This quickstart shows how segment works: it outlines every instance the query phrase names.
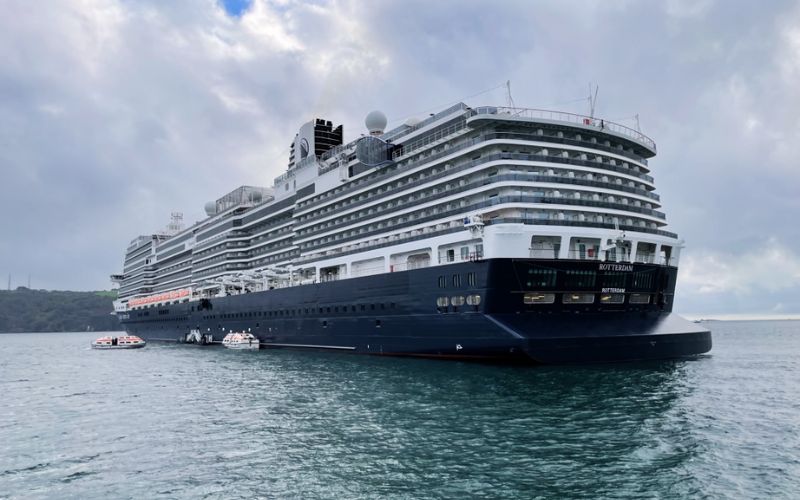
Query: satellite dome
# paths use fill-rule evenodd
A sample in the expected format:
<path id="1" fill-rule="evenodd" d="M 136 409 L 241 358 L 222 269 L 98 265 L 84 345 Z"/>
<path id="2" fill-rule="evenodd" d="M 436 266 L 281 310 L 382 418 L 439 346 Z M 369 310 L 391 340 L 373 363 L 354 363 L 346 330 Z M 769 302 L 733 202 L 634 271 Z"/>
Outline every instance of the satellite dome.
<path id="1" fill-rule="evenodd" d="M 378 135 L 383 134 L 385 128 L 387 124 L 387 120 L 386 115 L 382 112 L 377 110 L 373 110 L 367 115 L 365 119 L 365 124 L 370 134 L 374 135 Z"/>
<path id="2" fill-rule="evenodd" d="M 209 201 L 204 205 L 204 209 L 205 211 L 208 216 L 212 216 L 216 214 L 217 206 L 215 201 Z"/>
<path id="3" fill-rule="evenodd" d="M 420 124 L 422 121 L 420 118 L 416 117 L 411 117 L 406 120 L 404 124 L 409 127 L 414 127 Z"/>

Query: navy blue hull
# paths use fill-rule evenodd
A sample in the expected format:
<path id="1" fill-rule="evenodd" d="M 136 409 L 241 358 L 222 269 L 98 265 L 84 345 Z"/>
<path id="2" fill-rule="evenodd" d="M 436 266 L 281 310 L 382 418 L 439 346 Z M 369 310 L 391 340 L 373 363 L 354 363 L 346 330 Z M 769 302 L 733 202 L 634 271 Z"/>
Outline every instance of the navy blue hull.
<path id="1" fill-rule="evenodd" d="M 625 274 L 605 270 L 595 261 L 579 261 L 491 259 L 245 294 L 132 311 L 119 316 L 126 330 L 148 340 L 181 341 L 193 329 L 218 341 L 229 331 L 251 331 L 264 345 L 275 347 L 326 349 L 377 355 L 414 356 L 542 363 L 581 363 L 674 358 L 701 354 L 711 350 L 711 332 L 671 313 L 677 268 L 647 264 L 630 265 Z M 648 303 L 603 304 L 598 297 L 612 278 L 616 289 L 625 288 L 628 294 L 648 295 Z M 550 304 L 526 304 L 525 294 L 535 290 L 555 293 L 557 300 Z M 560 298 L 574 292 L 596 295 L 592 304 L 570 304 Z M 558 278 L 546 283 L 531 281 L 533 270 L 550 270 Z M 480 297 L 479 304 L 462 303 L 459 297 Z M 574 281 L 575 270 L 591 280 Z M 442 297 L 449 298 L 444 307 Z"/>

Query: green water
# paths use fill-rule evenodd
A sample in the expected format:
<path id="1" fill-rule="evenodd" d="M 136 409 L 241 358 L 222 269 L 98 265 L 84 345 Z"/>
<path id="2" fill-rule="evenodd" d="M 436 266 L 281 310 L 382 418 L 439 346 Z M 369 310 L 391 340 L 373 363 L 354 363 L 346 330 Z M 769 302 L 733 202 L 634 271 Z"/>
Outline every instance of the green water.
<path id="1" fill-rule="evenodd" d="M 132 351 L 94 351 L 87 348 L 95 333 L 0 335 L 0 498 L 702 498 L 797 498 L 800 493 L 800 322 L 712 322 L 715 345 L 711 355 L 689 361 L 578 367 L 509 367 L 450 362 L 287 351 L 233 352 L 221 349 L 163 344 Z"/>

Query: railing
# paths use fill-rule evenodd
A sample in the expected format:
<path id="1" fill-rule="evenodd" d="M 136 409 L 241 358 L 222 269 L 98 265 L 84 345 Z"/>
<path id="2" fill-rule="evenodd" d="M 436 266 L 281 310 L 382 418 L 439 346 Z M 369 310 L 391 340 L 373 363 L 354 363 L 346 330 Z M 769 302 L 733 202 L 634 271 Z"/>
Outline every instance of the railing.
<path id="1" fill-rule="evenodd" d="M 531 119 L 541 119 L 571 123 L 587 126 L 593 126 L 603 130 L 609 130 L 615 133 L 628 137 L 649 147 L 652 151 L 656 151 L 656 145 L 654 141 L 640 132 L 629 127 L 609 121 L 588 116 L 558 111 L 524 108 L 492 107 L 480 107 L 473 110 L 476 115 L 507 115 L 513 117 L 519 117 Z"/>
<path id="2" fill-rule="evenodd" d="M 483 259 L 483 252 L 479 252 L 469 252 L 468 254 L 464 255 L 460 253 L 455 253 L 451 255 L 439 255 L 438 260 L 439 264 L 447 263 L 462 262 L 471 262 L 478 261 Z"/>
<path id="3" fill-rule="evenodd" d="M 518 195 L 499 197 L 505 200 L 539 204 L 562 205 L 579 208 L 584 207 L 613 209 L 638 214 L 648 215 L 662 220 L 666 218 L 664 213 L 659 211 L 622 203 L 571 198 L 566 196 L 560 197 L 541 195 Z M 296 230 L 297 238 L 305 238 L 323 232 L 328 232 L 345 227 L 356 225 L 364 226 L 369 222 L 387 214 L 418 204 L 418 199 L 409 202 L 397 203 L 390 207 L 378 208 L 368 217 L 362 217 L 357 220 L 346 219 L 319 227 L 312 226 Z M 511 180 L 535 181 L 540 180 L 517 174 L 510 174 L 501 176 L 493 177 L 491 182 L 484 179 L 443 192 L 441 196 L 449 196 L 497 182 Z M 435 212 L 430 217 L 434 218 L 455 215 L 459 212 L 468 213 L 476 208 L 491 205 L 479 202 L 468 207 L 463 207 Z M 400 227 L 406 223 L 385 222 L 392 227 Z M 426 219 L 412 219 L 413 224 L 417 221 Z M 406 217 L 409 215 L 397 215 L 397 217 Z"/>
<path id="4" fill-rule="evenodd" d="M 475 212 L 483 208 L 510 203 L 540 203 L 540 197 L 528 196 L 498 196 L 485 201 L 474 203 L 470 205 L 456 208 L 409 220 L 382 228 L 330 241 L 309 244 L 305 247 L 301 246 L 303 252 L 319 248 L 333 246 L 356 240 L 387 233 L 388 231 L 416 225 L 432 221 Z M 607 223 L 587 221 L 553 220 L 537 220 L 524 223 L 531 224 L 567 225 L 589 227 L 614 227 L 614 223 Z M 675 234 L 648 228 L 629 225 L 620 225 L 621 228 L 629 228 L 636 231 L 657 234 L 665 233 L 666 237 Z M 530 219 L 518 219 L 523 222 Z M 336 226 L 325 229 L 333 230 Z M 598 205 L 602 203 L 593 202 Z"/>
<path id="5" fill-rule="evenodd" d="M 402 149 L 398 149 L 393 155 L 393 159 L 397 160 L 402 157 L 409 156 L 416 151 L 433 143 L 439 142 L 467 128 L 466 122 L 465 120 L 461 120 L 457 123 L 436 131 L 428 135 L 423 138 L 407 144 L 403 145 Z"/>
<path id="6" fill-rule="evenodd" d="M 655 179 L 651 176 L 625 167 L 587 160 L 551 155 L 511 153 L 494 153 L 476 160 L 471 160 L 440 173 L 429 176 L 408 186 L 412 186 L 417 183 L 426 183 L 434 179 L 457 172 L 464 169 L 498 159 L 504 159 L 530 161 L 538 161 L 585 166 L 596 169 L 618 172 L 644 180 L 652 184 Z M 349 184 L 334 196 L 321 196 L 317 199 L 311 199 L 297 205 L 299 210 L 333 201 L 332 198 L 343 195 L 347 191 L 365 187 L 379 182 L 385 178 L 395 175 L 399 171 L 416 168 L 418 164 L 397 168 L 385 173 L 377 173 L 373 176 L 362 179 L 361 182 Z M 425 159 L 426 162 L 431 162 L 443 157 L 484 142 L 495 139 L 513 138 L 517 134 L 499 133 L 488 133 L 475 138 L 464 141 L 446 150 L 435 153 Z M 658 201 L 660 197 L 656 194 L 648 192 L 647 196 Z M 628 190 L 621 187 L 620 190 Z"/>

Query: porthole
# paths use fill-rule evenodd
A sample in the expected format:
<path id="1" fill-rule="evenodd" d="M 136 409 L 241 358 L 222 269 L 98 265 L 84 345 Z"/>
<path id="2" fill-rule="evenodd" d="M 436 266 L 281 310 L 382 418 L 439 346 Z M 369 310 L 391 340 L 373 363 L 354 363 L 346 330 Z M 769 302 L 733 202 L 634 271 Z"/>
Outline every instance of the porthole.
<path id="1" fill-rule="evenodd" d="M 481 296 L 479 295 L 468 295 L 466 298 L 467 305 L 476 306 L 480 305 L 481 301 Z"/>
<path id="2" fill-rule="evenodd" d="M 460 306 L 464 305 L 465 301 L 465 297 L 463 296 L 452 296 L 450 300 L 452 305 L 458 307 L 456 306 Z"/>

